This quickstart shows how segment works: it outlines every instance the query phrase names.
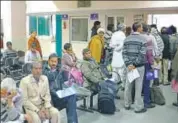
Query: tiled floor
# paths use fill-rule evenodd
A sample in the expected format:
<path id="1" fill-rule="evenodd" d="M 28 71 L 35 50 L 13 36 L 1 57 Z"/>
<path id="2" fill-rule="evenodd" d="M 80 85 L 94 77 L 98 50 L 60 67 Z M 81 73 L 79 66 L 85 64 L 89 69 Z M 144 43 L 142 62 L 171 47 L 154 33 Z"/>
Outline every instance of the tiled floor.
<path id="1" fill-rule="evenodd" d="M 128 111 L 123 108 L 123 92 L 119 93 L 121 94 L 121 100 L 119 100 L 116 102 L 117 106 L 121 111 L 116 113 L 113 115 L 103 115 L 97 112 L 93 113 L 89 113 L 77 110 L 78 113 L 79 123 L 178 123 L 178 108 L 172 106 L 172 102 L 176 100 L 176 94 L 174 93 L 172 93 L 171 89 L 168 85 L 167 87 L 161 87 L 163 90 L 166 100 L 166 105 L 164 106 L 155 106 L 157 107 L 153 109 L 149 109 L 146 113 L 140 114 L 135 114 L 133 110 Z M 66 117 L 65 110 L 62 111 L 63 123 L 67 123 L 66 121 Z M 96 101 L 96 96 L 95 99 Z"/>

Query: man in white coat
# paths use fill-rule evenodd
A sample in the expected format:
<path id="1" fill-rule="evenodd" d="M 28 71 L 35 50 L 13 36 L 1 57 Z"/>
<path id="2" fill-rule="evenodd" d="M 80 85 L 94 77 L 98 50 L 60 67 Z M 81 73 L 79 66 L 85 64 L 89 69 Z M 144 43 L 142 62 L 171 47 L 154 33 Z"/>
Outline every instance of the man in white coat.
<path id="1" fill-rule="evenodd" d="M 115 80 L 115 81 L 119 81 L 120 78 L 122 82 L 122 86 L 124 90 L 126 78 L 126 69 L 123 59 L 122 54 L 122 50 L 125 38 L 126 38 L 125 33 L 126 29 L 126 25 L 122 24 L 119 24 L 117 27 L 117 31 L 114 33 L 113 33 L 110 44 L 110 47 L 112 47 L 114 51 L 113 52 L 113 57 L 111 65 L 112 65 L 113 71 L 113 75 L 112 75 Z"/>

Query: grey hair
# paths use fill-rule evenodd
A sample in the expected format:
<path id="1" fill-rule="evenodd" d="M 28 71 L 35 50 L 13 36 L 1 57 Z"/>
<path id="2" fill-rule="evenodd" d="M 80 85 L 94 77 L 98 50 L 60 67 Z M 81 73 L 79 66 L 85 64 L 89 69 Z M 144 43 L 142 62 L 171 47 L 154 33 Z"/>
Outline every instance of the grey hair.
<path id="1" fill-rule="evenodd" d="M 5 79 L 1 81 L 1 88 L 6 88 L 8 90 L 16 90 L 17 86 L 16 88 L 16 82 L 11 78 L 5 78 Z"/>
<path id="2" fill-rule="evenodd" d="M 117 26 L 117 30 L 120 31 L 124 31 L 126 29 L 126 25 L 124 24 L 118 24 Z"/>
<path id="3" fill-rule="evenodd" d="M 31 66 L 32 68 L 32 69 L 37 66 L 40 65 L 42 66 L 42 62 L 38 62 L 40 61 L 36 62 L 32 62 Z"/>

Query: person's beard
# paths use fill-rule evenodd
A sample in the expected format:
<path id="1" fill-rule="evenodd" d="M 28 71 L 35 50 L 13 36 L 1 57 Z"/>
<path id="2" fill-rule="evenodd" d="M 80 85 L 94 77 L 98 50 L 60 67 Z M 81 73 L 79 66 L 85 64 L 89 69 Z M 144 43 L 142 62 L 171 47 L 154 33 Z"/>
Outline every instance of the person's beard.
<path id="1" fill-rule="evenodd" d="M 84 57 L 84 60 L 88 60 L 87 61 L 92 59 L 88 57 Z"/>
<path id="2" fill-rule="evenodd" d="M 36 81 L 39 82 L 40 78 L 41 75 L 39 74 L 40 75 L 35 75 L 33 76 Z"/>

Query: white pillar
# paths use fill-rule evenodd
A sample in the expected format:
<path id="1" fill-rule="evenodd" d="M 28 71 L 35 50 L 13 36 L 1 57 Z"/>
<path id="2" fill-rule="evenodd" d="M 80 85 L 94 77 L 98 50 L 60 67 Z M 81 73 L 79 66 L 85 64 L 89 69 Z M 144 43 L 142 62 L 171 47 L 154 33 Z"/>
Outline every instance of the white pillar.
<path id="1" fill-rule="evenodd" d="M 26 29 L 26 1 L 11 1 L 11 36 L 13 47 L 13 48 L 17 50 L 21 50 L 26 51 L 27 47 Z"/>

